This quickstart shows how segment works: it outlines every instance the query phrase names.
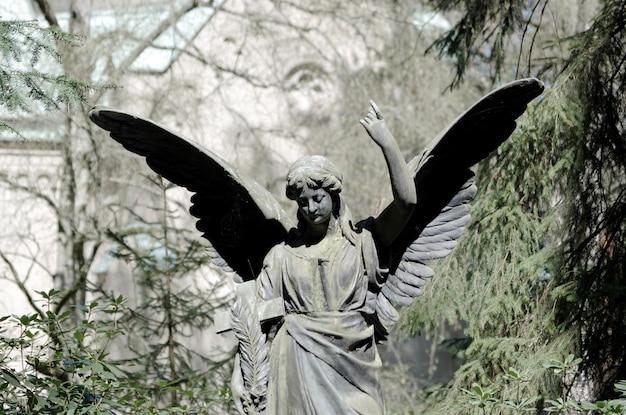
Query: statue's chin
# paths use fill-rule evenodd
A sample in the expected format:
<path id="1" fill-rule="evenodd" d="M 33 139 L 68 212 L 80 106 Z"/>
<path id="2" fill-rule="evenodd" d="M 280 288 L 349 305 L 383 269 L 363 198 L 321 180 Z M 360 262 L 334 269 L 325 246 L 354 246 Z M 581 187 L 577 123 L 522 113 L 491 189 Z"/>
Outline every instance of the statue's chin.
<path id="1" fill-rule="evenodd" d="M 310 216 L 306 217 L 306 219 L 309 224 L 316 225 L 321 225 L 325 224 L 329 222 L 329 216 L 323 215 L 312 215 L 314 216 Z"/>

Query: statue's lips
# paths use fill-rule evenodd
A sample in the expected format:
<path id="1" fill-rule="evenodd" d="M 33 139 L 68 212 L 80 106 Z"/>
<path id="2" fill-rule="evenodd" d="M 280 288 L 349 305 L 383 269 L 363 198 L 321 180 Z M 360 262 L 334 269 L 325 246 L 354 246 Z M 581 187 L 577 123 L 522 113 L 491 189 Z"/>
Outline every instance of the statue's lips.
<path id="1" fill-rule="evenodd" d="M 308 214 L 310 215 L 306 215 L 307 220 L 312 223 L 316 224 L 321 223 L 327 220 L 326 216 L 322 214 Z"/>

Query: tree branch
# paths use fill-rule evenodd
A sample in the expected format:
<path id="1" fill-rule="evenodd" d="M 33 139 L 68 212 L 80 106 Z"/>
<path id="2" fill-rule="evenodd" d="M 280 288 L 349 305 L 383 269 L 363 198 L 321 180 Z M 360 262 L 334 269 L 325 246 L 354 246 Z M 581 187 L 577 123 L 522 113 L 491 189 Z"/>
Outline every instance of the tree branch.
<path id="1" fill-rule="evenodd" d="M 13 264 L 6 256 L 3 252 L 0 251 L 0 257 L 5 263 L 9 269 L 13 277 L 13 281 L 18 287 L 26 297 L 28 302 L 39 316 L 45 320 L 46 316 L 42 309 L 38 307 L 26 286 L 24 285 L 23 281 L 19 278 L 19 274 Z"/>
<path id="2" fill-rule="evenodd" d="M 35 2 L 38 6 L 40 10 L 43 14 L 46 20 L 51 27 L 60 28 L 58 21 L 48 1 L 46 0 L 35 0 Z"/>

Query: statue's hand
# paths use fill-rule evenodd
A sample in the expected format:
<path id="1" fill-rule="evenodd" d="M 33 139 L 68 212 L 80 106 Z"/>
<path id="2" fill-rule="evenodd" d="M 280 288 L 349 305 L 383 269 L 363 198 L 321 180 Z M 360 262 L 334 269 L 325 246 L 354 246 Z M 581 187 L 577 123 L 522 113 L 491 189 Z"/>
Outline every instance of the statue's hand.
<path id="1" fill-rule="evenodd" d="M 361 126 L 362 124 L 375 143 L 382 147 L 388 145 L 393 138 L 388 129 L 378 106 L 372 101 L 370 101 L 371 109 L 365 117 L 360 120 Z"/>

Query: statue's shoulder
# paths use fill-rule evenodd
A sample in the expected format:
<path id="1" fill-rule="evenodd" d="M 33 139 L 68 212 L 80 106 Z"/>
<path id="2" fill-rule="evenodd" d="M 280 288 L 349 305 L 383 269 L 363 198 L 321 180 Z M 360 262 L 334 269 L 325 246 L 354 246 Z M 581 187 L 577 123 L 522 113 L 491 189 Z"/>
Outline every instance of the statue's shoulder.
<path id="1" fill-rule="evenodd" d="M 282 241 L 273 246 L 268 252 L 265 259 L 283 255 L 288 252 L 294 247 L 302 245 L 302 237 L 300 232 L 296 229 L 292 228 L 288 233 L 287 237 Z"/>
<path id="2" fill-rule="evenodd" d="M 279 255 L 287 250 L 288 242 L 287 244 L 286 240 L 275 245 L 271 248 L 266 256 L 266 258 Z"/>
<path id="3" fill-rule="evenodd" d="M 354 227 L 357 234 L 360 239 L 361 251 L 366 263 L 367 268 L 371 270 L 381 269 L 388 267 L 387 263 L 390 252 L 388 247 L 386 247 L 376 239 L 373 229 L 375 220 L 374 216 L 371 216 L 357 223 Z"/>

